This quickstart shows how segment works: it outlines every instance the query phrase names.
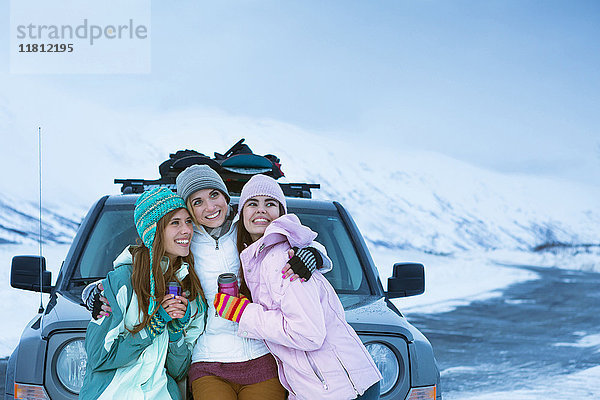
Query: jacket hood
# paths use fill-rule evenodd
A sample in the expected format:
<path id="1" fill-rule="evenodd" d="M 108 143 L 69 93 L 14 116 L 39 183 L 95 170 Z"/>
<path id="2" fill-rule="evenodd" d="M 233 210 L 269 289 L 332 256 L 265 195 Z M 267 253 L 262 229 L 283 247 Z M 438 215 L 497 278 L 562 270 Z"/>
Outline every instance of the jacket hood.
<path id="1" fill-rule="evenodd" d="M 129 246 L 127 246 L 119 255 L 114 261 L 113 264 L 113 269 L 115 269 L 123 265 L 131 265 L 132 263 L 132 256 L 130 251 L 129 250 Z"/>

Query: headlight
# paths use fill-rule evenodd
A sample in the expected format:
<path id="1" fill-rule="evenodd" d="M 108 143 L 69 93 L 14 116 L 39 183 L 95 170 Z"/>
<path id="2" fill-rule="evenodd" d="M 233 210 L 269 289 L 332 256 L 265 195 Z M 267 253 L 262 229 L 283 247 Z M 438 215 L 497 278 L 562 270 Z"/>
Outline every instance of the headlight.
<path id="1" fill-rule="evenodd" d="M 365 345 L 366 349 L 368 350 L 376 365 L 383 377 L 382 381 L 380 383 L 380 394 L 383 395 L 389 392 L 395 384 L 399 376 L 399 363 L 396 355 L 388 346 L 382 343 L 372 342 Z"/>
<path id="2" fill-rule="evenodd" d="M 75 393 L 79 393 L 82 386 L 86 370 L 87 357 L 84 345 L 84 340 L 77 339 L 69 342 L 60 350 L 56 363 L 56 370 L 59 380 L 64 387 Z"/>

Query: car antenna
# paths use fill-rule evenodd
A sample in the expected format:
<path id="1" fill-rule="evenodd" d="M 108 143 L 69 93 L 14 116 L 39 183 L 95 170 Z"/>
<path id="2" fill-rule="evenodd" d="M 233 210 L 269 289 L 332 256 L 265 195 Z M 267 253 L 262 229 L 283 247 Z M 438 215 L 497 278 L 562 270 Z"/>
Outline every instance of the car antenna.
<path id="1" fill-rule="evenodd" d="M 41 127 L 38 127 L 38 149 L 39 189 L 39 240 L 38 238 L 39 246 L 39 257 L 40 287 L 40 307 L 38 311 L 39 315 L 44 312 L 43 301 L 43 270 L 42 265 L 43 261 L 42 256 L 42 194 L 42 152 L 41 131 Z"/>

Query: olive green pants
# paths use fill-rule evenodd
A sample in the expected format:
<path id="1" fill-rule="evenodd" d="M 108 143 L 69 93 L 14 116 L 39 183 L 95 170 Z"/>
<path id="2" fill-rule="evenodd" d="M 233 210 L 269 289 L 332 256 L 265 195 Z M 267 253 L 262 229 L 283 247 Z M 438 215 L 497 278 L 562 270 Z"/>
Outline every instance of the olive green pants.
<path id="1" fill-rule="evenodd" d="M 194 400 L 285 400 L 288 394 L 277 378 L 250 385 L 244 385 L 236 384 L 215 376 L 204 376 L 192 382 L 192 391 Z"/>

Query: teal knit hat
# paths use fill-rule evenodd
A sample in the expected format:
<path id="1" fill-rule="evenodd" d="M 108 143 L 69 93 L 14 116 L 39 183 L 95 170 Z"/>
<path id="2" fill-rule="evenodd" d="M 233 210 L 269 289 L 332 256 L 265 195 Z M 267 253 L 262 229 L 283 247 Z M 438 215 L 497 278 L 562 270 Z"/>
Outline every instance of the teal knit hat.
<path id="1" fill-rule="evenodd" d="M 149 249 L 150 261 L 150 300 L 148 313 L 152 314 L 156 306 L 155 295 L 155 283 L 152 270 L 153 256 L 153 248 L 156 232 L 157 222 L 163 217 L 170 212 L 182 208 L 186 208 L 184 200 L 169 189 L 165 187 L 159 187 L 143 193 L 138 199 L 135 204 L 134 215 L 134 222 L 139 235 L 144 245 Z"/>

